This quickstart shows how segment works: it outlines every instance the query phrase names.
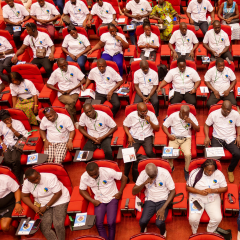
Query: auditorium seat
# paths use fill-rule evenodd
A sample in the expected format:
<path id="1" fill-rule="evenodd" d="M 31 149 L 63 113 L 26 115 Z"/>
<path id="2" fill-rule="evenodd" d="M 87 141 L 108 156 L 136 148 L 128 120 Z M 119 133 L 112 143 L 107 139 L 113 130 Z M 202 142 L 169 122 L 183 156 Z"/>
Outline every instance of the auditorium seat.
<path id="1" fill-rule="evenodd" d="M 224 237 L 218 234 L 214 233 L 209 233 L 205 232 L 207 233 L 200 233 L 194 234 L 189 237 L 189 240 L 224 240 Z"/>
<path id="2" fill-rule="evenodd" d="M 163 240 L 167 239 L 165 237 L 161 235 L 156 233 L 147 232 L 145 233 L 141 233 L 131 236 L 129 240 L 144 240 L 148 239 L 153 240 Z"/>

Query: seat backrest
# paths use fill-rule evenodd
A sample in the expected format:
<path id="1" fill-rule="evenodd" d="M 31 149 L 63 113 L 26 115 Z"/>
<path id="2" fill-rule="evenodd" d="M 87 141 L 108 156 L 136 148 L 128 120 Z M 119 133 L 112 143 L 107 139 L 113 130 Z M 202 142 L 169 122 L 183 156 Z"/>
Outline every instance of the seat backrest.
<path id="1" fill-rule="evenodd" d="M 231 62 L 231 64 L 227 64 L 229 63 L 225 60 L 224 61 L 225 66 L 229 68 L 234 72 L 235 71 L 235 67 L 234 62 Z M 215 66 L 216 65 L 216 61 L 211 61 L 213 62 L 210 62 L 208 69 L 208 70 Z"/>
<path id="2" fill-rule="evenodd" d="M 192 33 L 193 31 L 196 36 L 196 31 L 194 25 L 187 24 L 187 29 L 192 31 Z M 179 26 L 181 25 L 177 24 L 179 25 L 173 25 L 172 34 L 176 31 L 179 30 Z"/>
<path id="3" fill-rule="evenodd" d="M 189 106 L 190 110 L 190 114 L 191 112 L 195 117 L 196 115 L 196 110 L 195 106 L 190 104 L 184 103 L 175 103 L 177 104 L 172 104 L 168 106 L 167 115 L 169 116 L 173 113 L 179 111 L 180 111 L 182 105 L 186 105 Z"/>
<path id="4" fill-rule="evenodd" d="M 208 159 L 205 158 L 197 158 L 199 159 L 195 159 L 191 160 L 189 167 L 189 172 L 190 172 L 195 169 L 198 168 L 200 168 L 203 163 Z M 218 160 L 212 159 L 216 161 L 217 166 L 218 170 L 222 171 L 222 167 L 220 161 Z"/>
<path id="5" fill-rule="evenodd" d="M 172 171 L 172 170 L 168 161 L 160 158 L 152 158 L 150 159 L 145 159 L 140 161 L 138 165 L 138 171 L 140 175 L 141 171 L 143 171 L 148 163 L 154 163 L 157 167 L 161 167 L 164 168 L 169 171 L 170 175 Z"/>
<path id="6" fill-rule="evenodd" d="M 188 60 L 186 60 L 186 66 L 193 68 L 195 71 L 196 69 L 196 63 L 192 61 Z M 170 69 L 176 68 L 177 66 L 177 60 L 173 61 L 172 60 L 170 67 Z"/>
<path id="7" fill-rule="evenodd" d="M 79 67 L 77 68 L 81 70 L 77 62 L 72 62 L 68 61 L 68 65 L 72 65 L 77 67 Z M 57 63 L 54 63 L 53 67 L 53 71 L 55 71 L 58 67 Z"/>
<path id="8" fill-rule="evenodd" d="M 67 110 L 65 109 L 67 108 L 61 107 L 56 107 L 52 106 L 52 107 L 57 113 L 61 113 L 66 115 L 70 117 L 70 116 Z M 39 118 L 41 119 L 45 116 L 43 112 L 44 108 L 41 108 L 38 113 L 39 113 Z"/>
<path id="9" fill-rule="evenodd" d="M 208 115 L 212 112 L 216 110 L 221 108 L 222 106 L 222 104 L 214 104 L 216 105 L 212 105 L 209 110 Z M 233 110 L 238 111 L 236 106 L 234 104 L 232 107 Z"/>
<path id="10" fill-rule="evenodd" d="M 81 1 L 85 4 L 88 9 L 88 4 L 86 0 L 79 0 Z M 65 0 L 65 5 L 68 1 L 70 0 Z"/>
<path id="11" fill-rule="evenodd" d="M 105 112 L 107 114 L 113 119 L 113 114 L 109 106 L 101 104 L 96 104 L 92 105 L 95 110 L 97 110 Z M 83 108 L 81 112 L 82 114 L 83 112 Z"/>
<path id="12" fill-rule="evenodd" d="M 82 239 L 87 240 L 104 240 L 106 239 L 99 236 L 87 235 L 83 236 L 81 236 L 73 240 L 78 240 Z"/>
<path id="13" fill-rule="evenodd" d="M 229 38 L 230 44 L 231 42 L 231 37 L 232 31 L 230 26 L 226 25 L 221 25 L 221 29 L 225 32 L 226 32 Z M 210 25 L 208 29 L 209 30 L 213 29 L 213 25 Z"/>
<path id="14" fill-rule="evenodd" d="M 119 71 L 118 67 L 116 63 L 112 61 L 106 61 L 107 66 L 111 67 L 119 74 L 120 74 Z M 97 62 L 93 62 L 91 66 L 91 69 L 95 68 L 96 66 L 97 68 Z"/>
<path id="15" fill-rule="evenodd" d="M 15 54 L 17 50 L 17 49 L 14 41 L 12 36 L 8 31 L 4 30 L 0 30 L 0 36 L 3 36 L 4 37 L 9 41 L 13 48 L 14 52 Z"/>
<path id="16" fill-rule="evenodd" d="M 12 66 L 11 71 L 13 72 L 17 72 L 21 74 L 23 78 L 32 81 L 35 86 L 40 93 L 41 91 L 44 86 L 44 82 L 40 71 L 36 65 L 34 64 L 18 64 L 20 65 L 16 65 Z"/>
<path id="17" fill-rule="evenodd" d="M 78 33 L 79 33 L 87 37 L 88 38 L 86 30 L 82 27 L 76 26 L 75 27 L 76 29 Z M 65 38 L 67 34 L 68 35 L 69 34 L 66 26 L 65 28 L 63 28 L 62 32 L 63 38 Z"/>
<path id="18" fill-rule="evenodd" d="M 47 30 L 47 29 L 41 27 L 37 27 L 37 30 L 41 32 L 47 33 L 49 36 L 50 38 L 50 35 L 48 31 Z M 28 34 L 27 35 L 27 30 L 26 29 L 22 32 L 21 37 L 25 38 Z"/>
<path id="19" fill-rule="evenodd" d="M 135 235 L 131 237 L 130 236 L 130 240 L 144 240 L 148 239 L 153 240 L 163 240 L 167 239 L 163 236 L 155 233 L 140 233 Z"/>
<path id="20" fill-rule="evenodd" d="M 9 168 L 5 166 L 0 166 L 0 174 L 8 175 L 10 177 L 15 180 L 18 185 L 19 183 L 19 182 L 17 178 L 10 168 Z"/>
<path id="21" fill-rule="evenodd" d="M 99 33 L 100 38 L 102 34 L 108 32 L 108 26 L 102 26 L 104 27 L 100 27 L 99 32 Z M 119 26 L 117 26 L 118 31 L 119 33 L 124 34 L 124 33 L 121 27 Z"/>
<path id="22" fill-rule="evenodd" d="M 26 115 L 23 111 L 19 109 L 15 109 L 11 108 L 12 109 L 5 109 L 9 111 L 11 118 L 13 118 L 13 119 L 21 121 L 27 131 L 31 131 L 31 126 L 28 119 Z"/>
<path id="23" fill-rule="evenodd" d="M 127 117 L 131 112 L 136 111 L 137 111 L 137 103 L 133 104 L 126 106 L 125 111 L 125 116 Z M 146 104 L 148 109 L 148 110 L 154 113 L 155 115 L 155 111 L 152 105 L 153 104 L 148 103 Z"/>
<path id="24" fill-rule="evenodd" d="M 189 237 L 189 240 L 223 240 L 226 239 L 222 236 L 218 234 L 212 233 L 196 233 L 198 234 L 194 234 Z"/>
<path id="25" fill-rule="evenodd" d="M 64 165 L 53 163 L 45 163 L 43 164 L 38 165 L 31 167 L 33 168 L 39 172 L 42 173 L 51 173 L 57 176 L 58 180 L 62 182 L 63 184 L 68 190 L 71 196 L 72 190 L 72 186 L 70 178 L 68 174 L 68 173 L 63 166 Z"/>
<path id="26" fill-rule="evenodd" d="M 176 11 L 178 14 L 181 14 L 180 11 L 181 0 L 168 0 L 168 2 L 172 4 L 172 6 Z"/>
<path id="27" fill-rule="evenodd" d="M 14 4 L 15 3 L 23 5 L 22 1 L 20 0 L 14 0 Z M 1 8 L 2 8 L 6 5 L 8 4 L 4 1 L 1 1 Z"/>

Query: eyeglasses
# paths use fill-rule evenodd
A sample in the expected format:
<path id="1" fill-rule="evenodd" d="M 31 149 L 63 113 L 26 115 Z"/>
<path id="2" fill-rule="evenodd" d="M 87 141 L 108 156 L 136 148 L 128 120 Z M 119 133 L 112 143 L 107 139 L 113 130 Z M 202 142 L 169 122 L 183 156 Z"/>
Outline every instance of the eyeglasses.
<path id="1" fill-rule="evenodd" d="M 51 111 L 52 108 L 50 107 L 48 107 L 44 109 L 43 112 L 45 114 Z"/>

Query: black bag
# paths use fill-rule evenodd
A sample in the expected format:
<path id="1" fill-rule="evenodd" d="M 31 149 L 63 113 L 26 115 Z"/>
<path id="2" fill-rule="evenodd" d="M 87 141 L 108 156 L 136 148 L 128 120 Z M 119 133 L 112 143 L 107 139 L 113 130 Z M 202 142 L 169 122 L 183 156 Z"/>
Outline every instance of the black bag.
<path id="1" fill-rule="evenodd" d="M 157 66 L 158 70 L 158 72 L 159 82 L 163 80 L 164 80 L 164 79 L 168 72 L 167 67 L 163 64 L 161 64 Z"/>
<path id="2" fill-rule="evenodd" d="M 236 14 L 234 13 L 226 13 L 224 17 L 225 19 L 229 19 L 228 18 L 236 16 Z M 229 23 L 231 24 L 235 23 L 239 23 L 239 18 L 235 19 L 234 19 Z M 225 22 L 227 21 L 223 21 L 223 25 L 224 24 L 228 25 L 229 24 Z"/>
<path id="3" fill-rule="evenodd" d="M 225 230 L 219 227 L 218 227 L 214 233 L 216 233 L 224 237 L 225 240 L 232 240 L 232 234 L 230 229 Z"/>

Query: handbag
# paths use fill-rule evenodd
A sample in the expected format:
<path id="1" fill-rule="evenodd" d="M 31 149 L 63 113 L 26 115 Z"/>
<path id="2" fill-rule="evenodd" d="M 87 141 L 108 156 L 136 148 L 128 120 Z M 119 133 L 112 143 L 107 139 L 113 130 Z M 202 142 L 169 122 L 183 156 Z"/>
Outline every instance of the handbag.
<path id="1" fill-rule="evenodd" d="M 46 55 L 47 49 L 44 47 L 37 47 L 37 49 L 34 43 L 33 38 L 31 38 L 33 46 L 36 50 L 36 57 L 39 58 L 44 58 Z"/>
<path id="2" fill-rule="evenodd" d="M 228 18 L 236 16 L 236 14 L 234 13 L 226 13 L 224 17 L 225 19 L 229 19 Z M 237 23 L 239 23 L 239 18 L 231 20 L 230 24 Z M 223 21 L 224 24 L 228 25 L 229 24 L 225 22 L 227 21 Z"/>
<path id="3" fill-rule="evenodd" d="M 214 233 L 216 233 L 224 237 L 225 240 L 232 240 L 232 234 L 230 229 L 225 230 L 219 227 L 218 227 Z"/>
<path id="4" fill-rule="evenodd" d="M 26 138 L 21 135 L 20 135 L 15 145 L 14 144 L 14 149 L 20 152 L 21 153 L 23 153 L 23 149 L 26 143 L 27 139 L 28 138 Z"/>

